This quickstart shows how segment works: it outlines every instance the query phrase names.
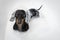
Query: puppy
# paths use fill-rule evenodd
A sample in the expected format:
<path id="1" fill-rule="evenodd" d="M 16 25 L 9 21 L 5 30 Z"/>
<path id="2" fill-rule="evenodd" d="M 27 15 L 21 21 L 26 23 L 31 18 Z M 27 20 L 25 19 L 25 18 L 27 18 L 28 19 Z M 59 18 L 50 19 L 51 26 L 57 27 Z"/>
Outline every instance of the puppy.
<path id="1" fill-rule="evenodd" d="M 29 25 L 28 25 L 31 19 L 34 18 L 39 17 L 39 10 L 41 9 L 42 5 L 41 6 L 39 9 L 32 8 L 30 9 L 26 12 L 26 14 L 24 10 L 18 10 L 12 14 L 11 20 L 9 21 L 14 21 L 15 18 L 15 23 L 13 27 L 14 30 L 16 30 L 24 32 L 28 30 L 29 29 Z"/>
<path id="2" fill-rule="evenodd" d="M 17 30 L 23 32 L 27 31 L 29 29 L 29 25 L 25 22 L 26 14 L 24 10 L 18 10 L 15 12 L 15 16 L 11 18 L 15 18 L 14 17 L 16 18 L 15 23 L 13 27 L 14 30 Z"/>

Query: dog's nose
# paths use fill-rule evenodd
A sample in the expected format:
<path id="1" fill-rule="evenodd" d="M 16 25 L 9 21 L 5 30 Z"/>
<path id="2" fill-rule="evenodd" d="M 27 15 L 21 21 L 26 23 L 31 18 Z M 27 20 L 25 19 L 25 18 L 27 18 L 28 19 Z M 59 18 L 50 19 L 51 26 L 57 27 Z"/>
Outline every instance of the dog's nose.
<path id="1" fill-rule="evenodd" d="M 21 21 L 23 20 L 19 19 L 18 20 L 18 24 L 21 24 Z"/>

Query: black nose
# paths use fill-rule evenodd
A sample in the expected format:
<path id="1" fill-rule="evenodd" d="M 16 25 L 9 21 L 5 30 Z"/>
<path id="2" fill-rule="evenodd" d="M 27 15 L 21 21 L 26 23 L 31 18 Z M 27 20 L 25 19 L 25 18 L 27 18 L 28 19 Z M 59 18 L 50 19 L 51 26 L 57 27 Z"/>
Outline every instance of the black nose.
<path id="1" fill-rule="evenodd" d="M 23 19 L 18 19 L 18 24 L 21 24 L 22 20 Z"/>

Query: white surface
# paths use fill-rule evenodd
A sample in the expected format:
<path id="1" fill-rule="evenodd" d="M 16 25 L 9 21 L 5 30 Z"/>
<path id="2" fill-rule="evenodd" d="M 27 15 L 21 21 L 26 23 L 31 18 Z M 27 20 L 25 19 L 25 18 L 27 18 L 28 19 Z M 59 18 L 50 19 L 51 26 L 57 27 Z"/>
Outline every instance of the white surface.
<path id="1" fill-rule="evenodd" d="M 0 40 L 56 40 L 60 40 L 60 10 L 59 12 L 60 8 L 60 4 L 59 6 L 60 2 L 59 0 L 25 0 L 27 1 L 19 0 L 2 0 L 0 3 L 1 3 L 0 6 L 1 4 L 0 9 L 1 7 L 0 12 L 1 16 L 0 17 L 1 18 L 0 22 L 0 26 L 1 26 L 0 30 L 1 34 L 0 32 L 1 37 L 0 35 Z M 15 31 L 13 30 L 13 26 L 14 22 L 10 22 L 9 20 L 12 13 L 17 9 L 21 9 L 28 10 L 30 8 L 39 8 L 40 6 L 40 5 L 44 4 L 42 9 L 40 11 L 40 18 L 37 18 L 31 21 L 30 24 L 30 29 L 26 32 L 21 32 Z M 6 21 L 7 19 L 8 21 L 9 22 Z M 7 23 L 7 27 L 6 25 Z M 5 37 L 5 39 L 3 38 Z M 7 17 L 7 15 L 8 15 L 8 16 Z M 5 31 L 5 29 L 6 29 L 6 30 Z M 5 33 L 5 36 L 4 35 Z"/>

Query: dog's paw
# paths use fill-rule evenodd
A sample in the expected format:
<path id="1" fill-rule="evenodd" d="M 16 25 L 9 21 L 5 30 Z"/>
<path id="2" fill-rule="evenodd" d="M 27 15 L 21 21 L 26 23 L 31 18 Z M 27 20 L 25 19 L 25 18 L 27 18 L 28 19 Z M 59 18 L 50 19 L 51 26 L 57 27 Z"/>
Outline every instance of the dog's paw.
<path id="1" fill-rule="evenodd" d="M 13 27 L 14 30 L 18 30 L 18 28 L 16 24 L 16 22 Z"/>
<path id="2" fill-rule="evenodd" d="M 20 31 L 24 32 L 28 31 L 29 27 L 30 26 L 26 23 L 22 26 L 22 30 Z"/>

